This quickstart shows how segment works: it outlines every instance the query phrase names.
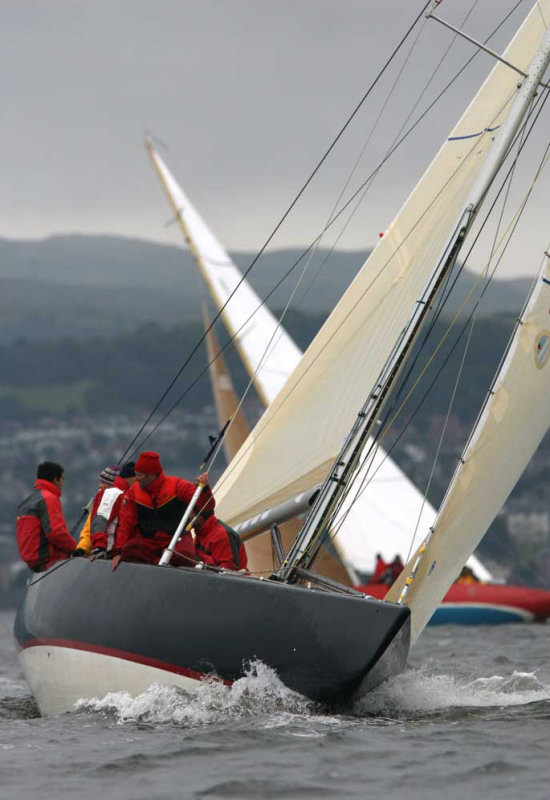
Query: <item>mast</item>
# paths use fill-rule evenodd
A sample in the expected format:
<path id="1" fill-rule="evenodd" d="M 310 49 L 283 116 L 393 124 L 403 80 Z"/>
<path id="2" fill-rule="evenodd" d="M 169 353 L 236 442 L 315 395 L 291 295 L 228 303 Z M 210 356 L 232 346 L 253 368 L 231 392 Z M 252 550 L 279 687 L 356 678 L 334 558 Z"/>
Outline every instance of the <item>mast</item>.
<path id="1" fill-rule="evenodd" d="M 550 61 L 550 29 L 545 35 L 532 60 L 523 83 L 518 85 L 517 93 L 507 117 L 496 135 L 492 146 L 459 216 L 458 221 L 414 310 L 383 368 L 371 393 L 358 414 L 356 421 L 323 486 L 296 542 L 276 575 L 279 580 L 291 581 L 296 567 L 307 569 L 315 558 L 333 514 L 357 467 L 364 447 L 388 398 L 448 274 L 455 264 L 467 234 L 495 177 L 505 158 L 522 121 L 527 112 Z"/>

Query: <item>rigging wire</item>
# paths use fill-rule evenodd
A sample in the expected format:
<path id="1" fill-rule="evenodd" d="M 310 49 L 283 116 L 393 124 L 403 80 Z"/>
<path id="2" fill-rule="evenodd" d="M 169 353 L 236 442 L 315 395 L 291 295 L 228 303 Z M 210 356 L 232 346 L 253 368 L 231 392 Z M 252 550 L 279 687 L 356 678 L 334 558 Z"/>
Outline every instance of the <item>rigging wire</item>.
<path id="1" fill-rule="evenodd" d="M 363 190 L 349 214 L 342 227 L 313 276 L 308 287 L 300 298 L 300 302 L 303 302 L 329 260 L 332 256 L 335 248 L 346 231 L 359 208 L 379 175 L 381 170 L 372 173 L 367 180 Z M 336 207 L 341 200 L 344 192 L 363 157 L 364 153 L 396 87 L 424 30 L 427 20 L 426 18 L 407 55 L 405 60 L 391 88 L 387 98 L 374 123 L 367 139 L 353 167 L 345 186 L 336 203 Z M 421 101 L 460 34 L 455 33 L 450 43 L 433 70 L 429 79 L 419 95 L 392 141 L 384 157 L 388 158 L 407 124 L 418 107 Z M 461 23 L 461 28 L 465 24 L 480 0 L 475 0 Z"/>
<path id="2" fill-rule="evenodd" d="M 452 286 L 447 295 L 445 302 L 447 301 L 448 297 L 468 259 L 480 236 L 482 231 L 486 224 L 506 184 L 511 173 L 514 169 L 522 149 L 544 107 L 549 95 L 548 91 L 544 91 L 533 105 L 528 114 L 527 117 L 520 130 L 517 134 L 509 149 L 506 158 L 510 154 L 515 144 L 524 136 L 523 140 L 513 162 L 506 175 L 501 186 L 496 195 L 474 240 L 465 258 L 459 271 L 455 278 Z M 384 430 L 383 436 L 380 436 L 380 432 L 369 448 L 360 465 L 356 473 L 356 478 L 360 470 L 365 467 L 369 459 L 373 459 L 380 445 L 381 438 L 382 438 L 388 433 L 384 428 L 390 415 L 395 407 L 396 402 L 394 401 L 382 420 L 381 423 L 380 431 Z M 382 463 L 390 456 L 388 451 L 382 460 L 382 462 L 377 467 L 373 474 L 369 476 L 368 471 L 362 478 L 361 485 L 356 497 L 360 496 L 370 483 L 380 468 Z M 334 526 L 336 517 L 341 511 L 345 497 L 342 497 L 340 502 L 332 515 L 332 520 L 330 524 Z M 540 103 L 540 106 L 534 120 L 531 125 L 526 135 L 524 135 L 527 129 L 527 125 L 536 108 Z M 349 514 L 349 508 L 343 517 L 342 517 L 335 533 L 331 535 L 331 540 L 332 540 Z M 470 292 L 463 304 L 463 307 L 475 289 L 481 279 L 480 277 L 478 279 L 470 291 Z M 428 332 L 425 337 L 421 347 L 423 347 L 436 321 L 435 319 L 431 324 Z M 404 382 L 405 383 L 412 370 L 411 366 L 407 372 Z M 528 197 L 532 189 L 534 184 L 538 178 L 538 172 L 536 178 L 535 178 L 527 196 Z M 501 260 L 505 252 L 503 252 L 500 257 L 496 267 Z M 347 496 L 352 487 L 350 486 L 345 494 Z M 447 335 L 452 327 L 452 322 L 448 330 L 445 335 Z M 419 357 L 419 353 L 418 352 L 413 364 L 413 365 Z M 442 306 L 441 304 L 437 316 L 441 313 Z M 416 385 L 415 384 L 407 397 L 409 397 Z M 420 405 L 424 402 L 426 395 L 425 395 Z M 433 382 L 429 390 L 430 392 L 433 385 Z M 430 362 L 427 363 L 426 368 L 428 367 Z M 440 370 L 436 377 L 440 375 Z M 422 372 L 418 380 L 422 377 Z M 388 426 L 388 430 L 393 422 Z M 486 270 L 488 269 L 489 265 L 488 263 Z M 480 298 L 478 302 L 482 301 L 480 296 Z M 493 250 L 491 253 L 491 258 L 492 256 Z M 539 165 L 539 171 L 541 168 Z M 461 336 L 464 331 L 463 329 Z M 412 421 L 412 416 L 410 421 Z"/>
<path id="3" fill-rule="evenodd" d="M 353 194 L 332 220 L 331 225 L 336 221 L 358 196 L 370 180 L 374 178 L 386 162 L 408 137 L 466 69 L 479 53 L 479 48 L 465 63 L 412 125 Z M 126 449 L 122 459 L 129 453 L 132 447 L 136 445 L 135 452 L 146 442 L 186 396 L 206 370 L 201 373 L 197 377 L 178 398 L 149 433 L 145 437 L 139 446 L 136 444 L 141 434 L 144 430 L 198 349 L 208 331 L 208 329 L 183 364 L 158 402 L 140 428 Z M 265 303 L 315 245 L 319 239 L 320 234 L 291 266 L 268 294 L 258 309 Z M 275 232 L 275 230 L 264 246 L 247 269 L 238 285 L 212 321 L 211 326 L 218 320 L 224 309 L 265 249 Z M 483 42 L 487 43 L 505 23 L 524 0 L 518 0 L 514 6 Z M 237 335 L 244 325 L 231 338 L 220 352 L 221 353 Z M 247 322 L 255 315 L 253 311 Z M 418 18 L 411 27 L 409 33 L 417 22 Z"/>
<path id="4" fill-rule="evenodd" d="M 373 447 L 377 448 L 392 426 L 432 361 L 437 353 L 442 343 L 454 325 L 476 288 L 485 276 L 486 282 L 469 316 L 446 357 L 437 372 L 406 424 L 392 445 L 386 452 L 382 462 L 390 456 L 430 393 L 461 339 L 477 310 L 504 255 L 521 217 L 524 209 L 536 182 L 550 157 L 550 142 L 540 163 L 535 177 L 515 216 L 505 232 L 498 247 L 502 246 L 502 251 L 490 275 L 486 276 L 490 264 L 489 262 L 471 289 L 430 358 L 398 411 L 385 428 Z M 374 478 L 381 466 L 380 463 L 370 476 L 365 476 L 356 497 L 360 496 Z M 484 226 L 505 184 L 503 184 L 481 227 Z M 481 233 L 480 229 L 465 259 L 469 257 Z M 361 467 L 373 456 L 370 450 Z M 345 518 L 338 519 L 338 527 L 335 535 L 339 530 Z M 526 137 L 528 137 L 536 121 L 536 119 Z M 502 245 L 503 238 L 507 236 L 507 241 Z M 537 115 L 542 111 L 542 105 Z M 519 153 L 513 165 L 515 166 Z M 544 103 L 548 97 L 547 94 Z"/>
<path id="5" fill-rule="evenodd" d="M 211 327 L 217 321 L 226 305 L 258 261 L 297 203 L 353 120 L 393 60 L 430 4 L 429 0 L 425 4 L 380 70 L 372 83 L 352 112 L 294 198 L 285 212 L 268 237 L 244 273 L 241 279 L 223 306 L 217 313 L 212 322 Z M 196 344 L 148 416 L 127 448 L 121 459 L 122 461 L 130 451 L 147 425 L 162 403 L 181 374 L 204 340 L 206 332 Z"/>
<path id="6" fill-rule="evenodd" d="M 419 513 L 407 555 L 406 562 L 410 559 L 418 532 L 423 512 L 428 498 L 436 467 L 438 463 L 440 454 L 457 391 L 460 383 L 467 355 L 469 350 L 473 332 L 477 322 L 480 304 L 478 301 L 465 328 L 469 328 L 462 358 L 456 377 L 455 385 L 449 403 L 437 450 L 434 456 L 432 467 L 424 492 L 423 502 Z M 519 156 L 523 148 L 525 136 L 518 140 L 518 152 L 510 170 L 506 188 L 488 259 L 488 264 L 492 262 L 497 245 L 505 211 L 507 207 L 510 192 Z M 491 275 L 487 275 L 482 293 L 484 293 L 495 272 L 496 266 Z M 464 268 L 463 262 L 459 275 Z M 526 130 L 526 126 L 523 126 L 523 134 Z"/>
<path id="7" fill-rule="evenodd" d="M 407 234 L 382 266 L 366 288 L 356 299 L 351 311 L 355 308 L 380 277 L 388 265 L 406 243 L 408 239 L 437 200 L 442 192 L 455 176 L 464 166 L 479 146 L 479 140 L 473 142 L 471 148 L 424 211 L 416 221 Z M 206 372 L 209 365 L 206 366 L 169 408 L 152 429 L 144 438 L 139 446 L 140 448 L 149 439 Z M 309 251 L 311 245 L 287 272 L 266 297 L 267 300 L 285 278 Z M 226 343 L 220 350 L 220 355 L 224 350 L 253 317 L 258 309 L 256 309 L 249 316 L 247 320 Z M 496 113 L 495 120 L 512 100 L 513 94 L 508 99 Z M 320 355 L 328 345 L 341 326 L 339 325 L 321 351 Z M 232 459 L 231 466 L 234 470 L 236 464 L 236 459 Z M 284 398 L 284 402 L 290 397 L 290 393 Z M 486 136 L 487 131 L 481 135 Z M 315 359 L 310 366 L 315 363 Z M 131 446 L 136 442 L 134 440 Z M 138 448 L 136 445 L 136 453 Z"/>
<path id="8" fill-rule="evenodd" d="M 456 168 L 407 233 L 401 240 L 399 244 L 363 290 L 354 296 L 352 307 L 348 309 L 347 316 L 352 313 L 382 274 L 390 262 L 406 244 L 413 232 L 437 201 L 442 192 L 449 184 L 457 173 L 464 168 L 464 164 L 468 163 L 468 158 L 478 150 L 480 138 L 473 143 L 465 157 L 461 160 Z M 285 394 L 278 408 L 272 415 L 271 421 L 289 399 L 305 376 L 328 346 L 344 323 L 345 319 L 340 322 L 316 355 L 311 360 L 306 370 L 299 380 Z M 247 448 L 242 448 L 238 455 L 234 458 L 219 482 L 218 487 L 231 475 L 242 459 L 246 457 L 252 445 L 248 444 Z M 499 115 L 510 102 L 510 97 L 495 115 L 496 120 Z M 259 434 L 254 441 L 258 442 Z M 485 131 L 483 136 L 488 135 Z M 283 396 L 281 391 L 279 397 Z"/>

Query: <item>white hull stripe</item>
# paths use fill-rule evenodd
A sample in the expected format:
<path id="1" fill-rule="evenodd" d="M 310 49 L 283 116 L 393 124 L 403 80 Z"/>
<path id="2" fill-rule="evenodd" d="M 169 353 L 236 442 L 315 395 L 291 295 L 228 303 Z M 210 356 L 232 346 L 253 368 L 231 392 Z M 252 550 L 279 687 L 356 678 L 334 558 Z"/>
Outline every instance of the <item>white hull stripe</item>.
<path id="1" fill-rule="evenodd" d="M 108 653 L 106 647 L 99 651 L 90 647 L 36 643 L 22 649 L 19 655 L 22 668 L 42 715 L 49 716 L 74 710 L 76 703 L 80 700 L 104 697 L 111 692 L 126 692 L 132 696 L 142 694 L 153 684 L 178 687 L 188 691 L 196 691 L 203 673 L 179 668 L 170 669 L 152 665 L 158 663 L 151 659 L 117 656 Z"/>

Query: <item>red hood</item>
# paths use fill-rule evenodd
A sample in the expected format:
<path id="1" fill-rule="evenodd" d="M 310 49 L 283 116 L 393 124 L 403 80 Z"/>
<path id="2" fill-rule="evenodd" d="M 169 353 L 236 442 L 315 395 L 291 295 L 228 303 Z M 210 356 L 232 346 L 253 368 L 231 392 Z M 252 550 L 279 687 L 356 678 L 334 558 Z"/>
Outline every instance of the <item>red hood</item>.
<path id="1" fill-rule="evenodd" d="M 43 479 L 37 479 L 34 485 L 34 489 L 39 490 L 46 490 L 51 492 L 59 497 L 62 493 L 60 488 L 50 481 Z"/>
<path id="2" fill-rule="evenodd" d="M 195 528 L 195 534 L 199 539 L 207 536 L 213 528 L 217 525 L 219 521 L 217 517 L 212 513 L 204 522 L 202 526 L 199 529 Z"/>

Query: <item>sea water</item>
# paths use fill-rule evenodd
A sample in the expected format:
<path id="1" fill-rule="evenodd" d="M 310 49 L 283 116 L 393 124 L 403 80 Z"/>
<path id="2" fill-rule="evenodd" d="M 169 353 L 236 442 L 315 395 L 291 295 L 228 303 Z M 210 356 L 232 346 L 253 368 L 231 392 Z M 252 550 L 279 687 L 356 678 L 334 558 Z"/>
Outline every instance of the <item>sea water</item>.
<path id="1" fill-rule="evenodd" d="M 12 640 L 13 611 L 0 613 L 0 798 L 51 798 L 64 797 L 149 800 L 156 798 L 372 798 L 386 800 L 415 798 L 547 800 L 550 796 L 550 625 L 509 625 L 477 628 L 439 627 L 426 630 L 411 653 L 409 669 L 366 697 L 345 713 L 331 713 L 286 688 L 265 664 L 253 664 L 248 675 L 229 687 L 205 681 L 194 696 L 173 688 L 154 686 L 137 698 L 119 692 L 100 698 L 83 698 L 73 712 L 49 719 L 41 719 L 20 671 Z"/>

